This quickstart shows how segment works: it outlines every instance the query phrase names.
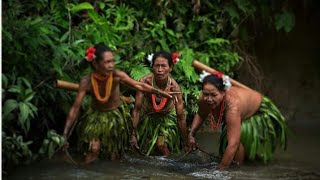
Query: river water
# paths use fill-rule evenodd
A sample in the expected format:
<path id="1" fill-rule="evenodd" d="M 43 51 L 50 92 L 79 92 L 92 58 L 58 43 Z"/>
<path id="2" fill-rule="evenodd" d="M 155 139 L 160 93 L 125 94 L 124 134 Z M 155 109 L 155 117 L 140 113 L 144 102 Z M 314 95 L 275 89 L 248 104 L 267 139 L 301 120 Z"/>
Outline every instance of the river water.
<path id="1" fill-rule="evenodd" d="M 319 133 L 316 129 L 312 130 L 297 126 L 292 128 L 295 136 L 290 137 L 287 151 L 283 152 L 277 152 L 273 161 L 268 164 L 264 164 L 256 162 L 252 163 L 246 163 L 240 167 L 233 166 L 227 171 L 217 171 L 218 159 L 212 161 L 208 155 L 198 150 L 187 155 L 179 160 L 180 156 L 173 156 L 166 158 L 161 156 L 145 157 L 133 154 L 127 155 L 120 161 L 114 162 L 99 160 L 89 165 L 83 166 L 76 166 L 61 159 L 61 157 L 49 160 L 42 161 L 28 166 L 19 168 L 7 177 L 3 179 L 11 179 L 15 180 L 20 179 L 64 179 L 68 180 L 77 179 L 223 179 L 248 180 L 252 179 L 257 180 L 274 179 L 293 180 L 299 180 L 320 179 L 320 160 L 319 156 L 320 148 Z M 218 148 L 218 133 L 207 133 L 203 132 L 198 134 L 196 138 L 201 148 L 206 151 L 212 153 L 217 154 Z"/>

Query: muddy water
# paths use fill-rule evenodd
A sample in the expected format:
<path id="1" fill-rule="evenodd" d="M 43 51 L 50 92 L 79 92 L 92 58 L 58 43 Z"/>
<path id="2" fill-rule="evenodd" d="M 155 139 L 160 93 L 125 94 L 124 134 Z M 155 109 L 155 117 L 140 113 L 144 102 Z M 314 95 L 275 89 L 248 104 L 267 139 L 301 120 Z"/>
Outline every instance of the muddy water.
<path id="1" fill-rule="evenodd" d="M 320 179 L 320 160 L 319 156 L 320 148 L 319 133 L 316 131 L 310 131 L 310 128 L 304 130 L 300 126 L 295 127 L 291 127 L 296 136 L 290 138 L 287 151 L 283 152 L 279 151 L 272 162 L 266 165 L 259 163 L 247 163 L 238 168 L 234 166 L 227 171 L 223 172 L 216 170 L 218 163 L 218 159 L 212 159 L 216 162 L 212 162 L 209 156 L 199 151 L 194 152 L 187 155 L 177 162 L 180 156 L 174 156 L 166 158 L 160 156 L 146 157 L 135 155 L 126 155 L 120 162 L 111 162 L 100 160 L 89 165 L 78 167 L 66 162 L 61 159 L 57 159 L 44 161 L 25 167 L 18 169 L 10 176 L 4 179 L 90 179 L 223 179 L 248 180 L 253 179 L 257 180 L 274 179 L 309 179 Z M 218 133 L 199 133 L 196 137 L 201 148 L 211 153 L 217 154 L 218 148 Z"/>

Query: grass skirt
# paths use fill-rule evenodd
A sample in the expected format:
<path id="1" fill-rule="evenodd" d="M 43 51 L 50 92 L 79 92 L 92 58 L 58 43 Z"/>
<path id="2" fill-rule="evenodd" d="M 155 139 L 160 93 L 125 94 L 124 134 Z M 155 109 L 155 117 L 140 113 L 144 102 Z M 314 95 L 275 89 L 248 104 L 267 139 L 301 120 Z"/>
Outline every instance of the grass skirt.
<path id="1" fill-rule="evenodd" d="M 181 138 L 178 127 L 176 113 L 174 107 L 167 113 L 156 113 L 152 114 L 142 113 L 140 119 L 140 123 L 137 130 L 137 135 L 140 145 L 141 150 L 148 155 L 155 152 L 156 147 L 155 147 L 158 137 L 168 144 L 168 147 L 171 153 L 180 153 L 181 145 Z"/>
<path id="2" fill-rule="evenodd" d="M 125 104 L 122 104 L 116 109 L 109 111 L 103 112 L 105 111 L 96 111 L 90 108 L 83 117 L 81 122 L 78 127 L 78 131 L 79 139 L 78 146 L 82 152 L 87 152 L 89 148 L 89 144 L 90 140 L 97 139 L 101 140 L 101 152 L 109 154 L 110 153 L 117 153 L 122 154 L 129 144 L 129 132 L 132 123 L 130 118 L 130 114 L 129 110 Z"/>
<path id="3" fill-rule="evenodd" d="M 241 129 L 241 143 L 244 145 L 246 156 L 249 160 L 261 159 L 265 163 L 272 159 L 275 151 L 278 146 L 284 150 L 286 149 L 287 141 L 288 128 L 285 120 L 282 114 L 270 99 L 264 96 L 261 105 L 258 111 L 254 115 L 247 119 L 242 122 Z M 220 140 L 220 144 L 219 151 L 222 155 L 227 145 L 227 140 L 226 136 L 227 134 L 226 127 L 224 124 Z"/>

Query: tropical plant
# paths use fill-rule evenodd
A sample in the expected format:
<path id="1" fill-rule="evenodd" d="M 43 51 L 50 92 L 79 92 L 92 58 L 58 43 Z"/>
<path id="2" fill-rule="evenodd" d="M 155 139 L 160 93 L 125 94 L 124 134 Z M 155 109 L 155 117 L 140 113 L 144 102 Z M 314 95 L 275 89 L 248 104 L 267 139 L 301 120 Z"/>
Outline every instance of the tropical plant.
<path id="1" fill-rule="evenodd" d="M 12 126 L 18 125 L 23 131 L 26 136 L 30 128 L 30 120 L 36 116 L 38 108 L 31 102 L 35 94 L 31 88 L 30 82 L 26 79 L 22 77 L 15 78 L 14 76 L 9 79 L 14 83 L 6 88 L 10 80 L 4 75 L 2 76 L 4 88 L 2 91 L 3 97 L 7 97 L 4 103 L 3 109 L 3 113 L 2 115 L 4 124 L 4 128 L 8 128 Z M 14 120 L 18 119 L 18 121 Z"/>

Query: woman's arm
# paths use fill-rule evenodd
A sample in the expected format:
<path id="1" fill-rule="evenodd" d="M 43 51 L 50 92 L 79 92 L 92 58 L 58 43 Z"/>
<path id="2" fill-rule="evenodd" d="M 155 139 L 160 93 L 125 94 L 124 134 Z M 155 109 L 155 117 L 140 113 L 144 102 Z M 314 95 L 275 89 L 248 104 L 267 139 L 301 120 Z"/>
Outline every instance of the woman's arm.
<path id="1" fill-rule="evenodd" d="M 121 79 L 121 83 L 122 81 L 124 84 L 137 90 L 140 91 L 147 93 L 157 94 L 171 99 L 172 97 L 171 95 L 165 92 L 155 88 L 148 84 L 141 82 L 135 80 L 131 78 L 125 73 L 121 71 L 118 71 L 117 73 Z"/>
<path id="2" fill-rule="evenodd" d="M 135 103 L 134 108 L 132 112 L 133 126 L 134 132 L 138 126 L 140 117 L 140 112 L 142 105 L 144 97 L 144 95 L 141 91 L 137 91 L 136 94 L 135 99 Z"/>
<path id="3" fill-rule="evenodd" d="M 227 134 L 227 138 L 228 144 L 223 155 L 223 157 L 219 165 L 218 169 L 220 170 L 224 170 L 229 167 L 229 166 L 233 160 L 238 148 L 240 144 L 241 124 L 241 118 L 239 110 L 237 107 L 232 107 L 232 109 L 228 110 L 226 113 L 226 122 Z"/>
<path id="4" fill-rule="evenodd" d="M 185 117 L 184 112 L 183 100 L 181 92 L 180 94 L 173 95 L 177 97 L 177 102 L 175 102 L 175 107 L 177 115 L 177 119 L 178 121 L 179 127 L 183 140 L 186 146 L 187 144 L 188 139 L 187 134 L 187 129 Z M 176 92 L 180 92 L 180 89 L 178 85 L 177 85 L 178 87 L 173 90 Z"/>
<path id="5" fill-rule="evenodd" d="M 135 103 L 134 108 L 132 112 L 132 120 L 133 125 L 132 134 L 130 142 L 131 146 L 137 148 L 135 149 L 139 149 L 139 148 L 136 135 L 136 130 L 138 126 L 140 117 L 140 112 L 144 97 L 144 95 L 141 91 L 137 91 L 136 94 L 135 99 Z"/>
<path id="6" fill-rule="evenodd" d="M 85 97 L 86 93 L 86 87 L 88 83 L 89 79 L 87 78 L 83 78 L 80 83 L 79 86 L 79 88 L 74 102 L 68 114 L 65 125 L 63 133 L 63 135 L 66 139 L 68 138 L 68 134 L 71 127 L 72 127 L 75 120 L 78 114 L 79 109 L 83 99 Z"/>
<path id="7" fill-rule="evenodd" d="M 194 151 L 197 147 L 194 137 L 197 131 L 201 126 L 208 115 L 208 113 L 205 113 L 204 110 L 206 108 L 208 108 L 202 104 L 201 100 L 199 100 L 199 109 L 194 118 L 192 123 L 188 137 L 189 141 L 189 145 Z"/>

